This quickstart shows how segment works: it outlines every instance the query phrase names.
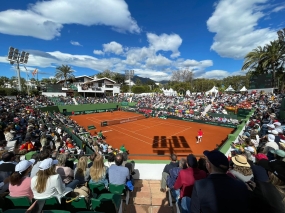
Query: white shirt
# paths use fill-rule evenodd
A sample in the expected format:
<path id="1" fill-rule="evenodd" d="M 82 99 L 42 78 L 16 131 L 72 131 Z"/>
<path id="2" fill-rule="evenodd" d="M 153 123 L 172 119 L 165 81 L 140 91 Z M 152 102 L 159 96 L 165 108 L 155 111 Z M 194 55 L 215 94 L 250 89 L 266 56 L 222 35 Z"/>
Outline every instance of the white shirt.
<path id="1" fill-rule="evenodd" d="M 31 188 L 33 192 L 35 200 L 36 199 L 46 199 L 52 197 L 57 197 L 60 203 L 61 201 L 61 199 L 60 198 L 64 196 L 71 191 L 73 191 L 73 189 L 66 187 L 65 186 L 59 174 L 57 174 L 49 177 L 46 184 L 46 188 L 44 192 L 40 193 L 37 192 L 35 188 L 38 176 L 34 176 L 31 180 Z"/>

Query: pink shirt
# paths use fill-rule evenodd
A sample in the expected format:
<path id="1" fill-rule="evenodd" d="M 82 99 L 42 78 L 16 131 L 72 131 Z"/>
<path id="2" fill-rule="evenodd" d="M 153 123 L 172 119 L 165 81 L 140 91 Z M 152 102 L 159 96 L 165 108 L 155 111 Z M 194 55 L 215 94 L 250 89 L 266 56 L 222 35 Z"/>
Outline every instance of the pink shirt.
<path id="1" fill-rule="evenodd" d="M 29 197 L 30 201 L 34 197 L 31 188 L 31 178 L 29 177 L 25 177 L 21 183 L 20 185 L 14 185 L 14 186 L 10 184 L 9 185 L 10 196 L 13 197 L 20 197 L 24 196 Z"/>

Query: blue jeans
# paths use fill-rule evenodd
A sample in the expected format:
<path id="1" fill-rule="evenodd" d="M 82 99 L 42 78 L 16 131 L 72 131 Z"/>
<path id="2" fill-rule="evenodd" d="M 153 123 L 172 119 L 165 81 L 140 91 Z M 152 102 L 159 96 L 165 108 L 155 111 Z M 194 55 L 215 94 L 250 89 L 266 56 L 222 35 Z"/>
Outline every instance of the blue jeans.
<path id="1" fill-rule="evenodd" d="M 69 188 L 75 189 L 78 184 L 79 184 L 79 180 L 76 180 L 76 179 L 70 182 L 71 183 L 66 184 L 66 187 L 71 187 Z"/>
<path id="2" fill-rule="evenodd" d="M 174 190 L 173 188 L 171 189 L 170 190 L 171 194 L 173 198 L 174 198 L 176 202 L 178 202 L 178 198 L 180 194 L 180 189 Z"/>
<path id="3" fill-rule="evenodd" d="M 178 201 L 178 205 L 180 209 L 180 212 L 183 213 L 190 213 L 191 198 L 189 197 L 184 197 Z"/>

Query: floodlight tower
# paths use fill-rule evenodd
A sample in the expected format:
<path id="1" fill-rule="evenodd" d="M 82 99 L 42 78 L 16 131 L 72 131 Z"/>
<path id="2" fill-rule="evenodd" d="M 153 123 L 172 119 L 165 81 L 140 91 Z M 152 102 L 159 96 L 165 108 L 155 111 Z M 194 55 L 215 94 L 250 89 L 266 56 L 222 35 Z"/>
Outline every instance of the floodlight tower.
<path id="1" fill-rule="evenodd" d="M 126 80 L 127 78 L 129 81 L 129 93 L 131 93 L 131 79 L 133 78 L 134 74 L 134 70 L 126 70 L 125 73 Z"/>
<path id="2" fill-rule="evenodd" d="M 277 33 L 279 41 L 284 41 L 285 35 L 285 27 L 282 32 L 282 30 L 279 30 Z"/>
<path id="3" fill-rule="evenodd" d="M 25 52 L 26 51 L 19 52 L 19 50 L 13 47 L 9 47 L 8 58 L 9 61 L 12 66 L 15 62 L 17 65 L 17 71 L 18 83 L 19 91 L 22 91 L 21 83 L 20 78 L 20 69 L 19 64 L 27 64 L 29 56 L 29 53 Z"/>

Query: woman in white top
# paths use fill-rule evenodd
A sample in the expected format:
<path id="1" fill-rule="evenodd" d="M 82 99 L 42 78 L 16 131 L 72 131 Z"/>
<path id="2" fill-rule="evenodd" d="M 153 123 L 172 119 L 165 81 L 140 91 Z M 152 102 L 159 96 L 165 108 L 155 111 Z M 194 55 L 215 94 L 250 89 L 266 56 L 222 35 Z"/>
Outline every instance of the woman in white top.
<path id="1" fill-rule="evenodd" d="M 55 165 L 59 162 L 50 158 L 49 158 L 42 161 L 39 166 L 39 170 L 36 176 L 33 177 L 31 181 L 31 188 L 33 192 L 35 200 L 36 199 L 45 199 L 53 197 L 57 197 L 60 203 L 60 198 L 64 196 L 70 192 L 74 190 L 72 188 L 66 187 L 61 178 L 60 175 L 55 172 Z"/>

